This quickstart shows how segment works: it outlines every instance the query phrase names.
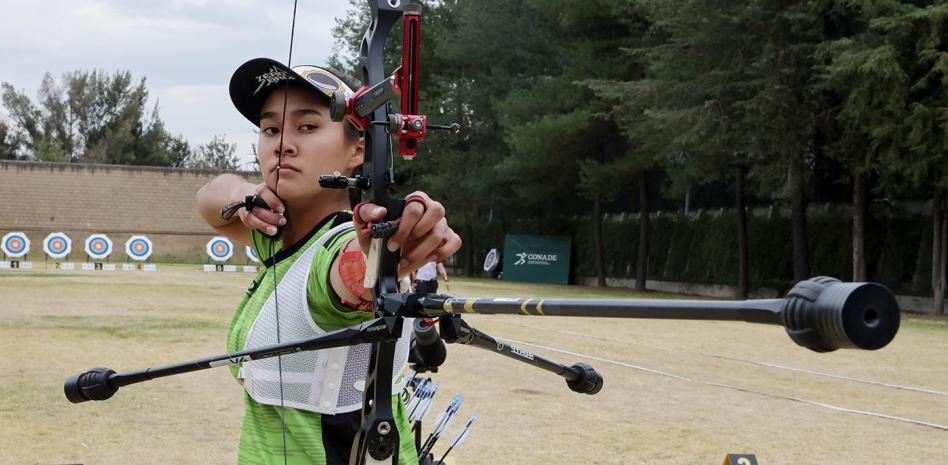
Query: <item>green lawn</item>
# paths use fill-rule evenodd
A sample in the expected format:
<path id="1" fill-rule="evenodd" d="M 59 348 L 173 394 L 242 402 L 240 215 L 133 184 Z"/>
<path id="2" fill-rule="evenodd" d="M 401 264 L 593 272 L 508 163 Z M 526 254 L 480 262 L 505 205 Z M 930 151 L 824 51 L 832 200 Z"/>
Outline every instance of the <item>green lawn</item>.
<path id="1" fill-rule="evenodd" d="M 841 351 L 820 355 L 794 345 L 780 327 L 724 322 L 468 315 L 466 321 L 493 336 L 531 344 L 522 348 L 564 363 L 588 362 L 603 374 L 606 387 L 596 396 L 573 394 L 557 376 L 471 346 L 449 346 L 448 362 L 435 377 L 444 385 L 435 408 L 442 408 L 456 391 L 465 391 L 462 416 L 481 413 L 468 441 L 454 455 L 456 463 L 565 464 L 720 464 L 727 452 L 756 452 L 761 464 L 943 464 L 948 454 L 948 430 L 830 409 L 827 405 L 948 426 L 948 324 L 942 319 L 905 317 L 901 332 L 889 346 L 877 352 Z M 127 371 L 221 353 L 230 317 L 253 276 L 241 273 L 204 273 L 196 265 L 159 265 L 158 273 L 118 272 L 0 271 L 0 464 L 205 464 L 234 463 L 242 411 L 242 391 L 225 369 L 212 369 L 125 387 L 107 402 L 69 404 L 61 393 L 64 377 L 99 365 Z M 451 294 L 468 297 L 643 297 L 627 290 L 524 284 L 452 278 Z M 925 388 L 933 394 L 788 370 L 778 365 L 872 381 Z M 649 292 L 646 297 L 670 297 Z"/>

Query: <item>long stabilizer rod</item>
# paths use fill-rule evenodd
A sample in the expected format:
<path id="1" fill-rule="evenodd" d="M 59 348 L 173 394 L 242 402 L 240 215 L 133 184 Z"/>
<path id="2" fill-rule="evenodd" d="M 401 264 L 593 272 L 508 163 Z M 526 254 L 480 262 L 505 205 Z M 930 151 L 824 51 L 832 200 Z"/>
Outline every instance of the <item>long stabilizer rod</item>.
<path id="1" fill-rule="evenodd" d="M 874 283 L 844 283 L 830 277 L 816 277 L 796 284 L 786 298 L 737 301 L 716 300 L 654 299 L 532 299 L 510 298 L 462 298 L 440 295 L 423 296 L 416 302 L 422 316 L 433 317 L 458 313 L 596 317 L 641 318 L 706 320 L 727 320 L 782 325 L 797 344 L 819 352 L 827 352 L 842 348 L 854 348 L 872 350 L 882 348 L 894 338 L 900 323 L 900 310 L 894 295 L 884 286 Z"/>

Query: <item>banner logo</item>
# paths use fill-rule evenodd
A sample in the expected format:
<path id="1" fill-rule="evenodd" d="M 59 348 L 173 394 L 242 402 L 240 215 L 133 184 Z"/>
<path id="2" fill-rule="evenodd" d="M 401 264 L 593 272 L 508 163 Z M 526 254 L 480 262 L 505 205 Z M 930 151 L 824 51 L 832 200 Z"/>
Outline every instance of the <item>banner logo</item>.
<path id="1" fill-rule="evenodd" d="M 523 252 L 514 254 L 519 258 L 514 264 L 516 266 L 527 264 L 532 265 L 550 265 L 558 261 L 558 254 L 538 254 Z"/>

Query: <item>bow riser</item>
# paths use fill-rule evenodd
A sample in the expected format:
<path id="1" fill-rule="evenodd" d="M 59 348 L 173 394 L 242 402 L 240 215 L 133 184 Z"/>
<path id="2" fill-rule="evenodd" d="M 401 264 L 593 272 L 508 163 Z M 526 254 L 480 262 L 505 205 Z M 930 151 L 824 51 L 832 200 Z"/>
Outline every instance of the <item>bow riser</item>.
<path id="1" fill-rule="evenodd" d="M 392 381 L 396 342 L 402 330 L 403 319 L 381 305 L 384 295 L 399 294 L 397 270 L 399 251 L 391 252 L 386 248 L 387 237 L 373 238 L 375 251 L 367 258 L 378 262 L 366 264 L 377 269 L 377 278 L 372 288 L 375 316 L 384 318 L 387 324 L 389 339 L 384 342 L 373 344 L 369 370 L 366 380 L 362 414 L 363 424 L 353 443 L 350 465 L 361 465 L 370 461 L 398 463 L 399 436 L 392 410 Z M 403 201 L 390 196 L 388 190 L 394 183 L 393 161 L 391 157 L 392 142 L 384 127 L 370 124 L 365 129 L 365 156 L 362 173 L 368 178 L 369 186 L 362 194 L 362 202 L 386 207 L 385 222 L 396 221 L 402 214 Z M 402 2 L 398 0 L 369 0 L 373 20 L 362 41 L 361 56 L 364 86 L 373 87 L 387 78 L 384 69 L 384 47 L 391 30 L 403 15 Z M 370 121 L 386 121 L 389 111 L 389 104 L 382 104 L 371 112 Z"/>

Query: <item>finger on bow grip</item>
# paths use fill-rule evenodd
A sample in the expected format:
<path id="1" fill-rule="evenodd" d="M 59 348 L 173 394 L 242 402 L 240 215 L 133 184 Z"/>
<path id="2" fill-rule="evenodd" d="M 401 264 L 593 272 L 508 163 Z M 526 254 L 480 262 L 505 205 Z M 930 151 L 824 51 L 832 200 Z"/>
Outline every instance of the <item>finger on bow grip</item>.
<path id="1" fill-rule="evenodd" d="M 364 222 L 361 217 L 360 210 L 364 205 L 364 203 L 360 202 L 353 207 L 353 222 L 356 227 L 359 231 L 362 236 L 368 236 L 371 225 L 372 227 L 372 222 Z"/>
<path id="2" fill-rule="evenodd" d="M 403 201 L 403 211 L 409 204 L 414 202 L 420 204 L 422 208 L 422 217 L 427 210 L 427 202 L 426 198 L 421 195 L 413 193 L 407 196 Z"/>

